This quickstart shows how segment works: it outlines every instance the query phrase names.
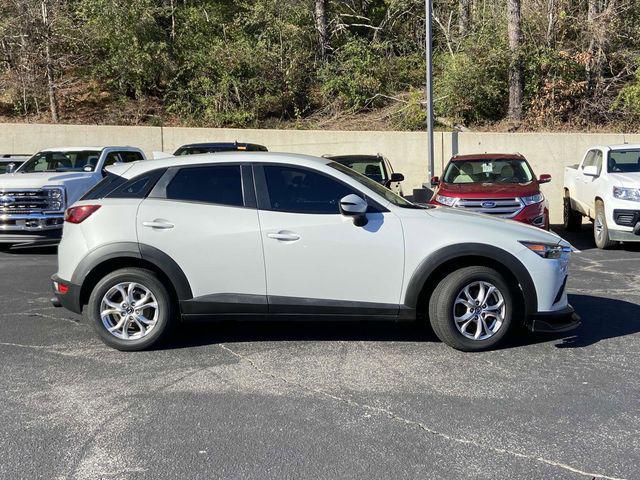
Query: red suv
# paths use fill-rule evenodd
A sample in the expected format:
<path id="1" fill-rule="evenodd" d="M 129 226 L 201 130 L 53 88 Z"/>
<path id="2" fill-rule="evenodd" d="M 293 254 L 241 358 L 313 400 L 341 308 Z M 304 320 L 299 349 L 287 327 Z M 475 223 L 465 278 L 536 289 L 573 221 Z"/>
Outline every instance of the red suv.
<path id="1" fill-rule="evenodd" d="M 544 174 L 537 178 L 525 158 L 518 154 L 478 154 L 454 156 L 447 165 L 441 179 L 435 176 L 431 180 L 431 184 L 435 189 L 430 204 L 461 208 L 473 211 L 508 218 L 545 229 L 549 229 L 549 215 L 548 204 L 538 185 L 551 181 L 551 175 Z"/>

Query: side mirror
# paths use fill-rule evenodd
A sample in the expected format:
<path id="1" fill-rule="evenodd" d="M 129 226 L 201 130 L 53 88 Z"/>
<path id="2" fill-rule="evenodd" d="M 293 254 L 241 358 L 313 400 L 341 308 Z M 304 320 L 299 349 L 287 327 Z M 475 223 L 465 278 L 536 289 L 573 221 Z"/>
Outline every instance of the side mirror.
<path id="1" fill-rule="evenodd" d="M 93 171 L 93 167 L 91 165 L 87 165 L 83 167 L 83 171 L 86 172 L 91 172 Z"/>
<path id="2" fill-rule="evenodd" d="M 339 203 L 340 211 L 342 215 L 353 217 L 354 225 L 359 226 L 363 226 L 367 224 L 366 212 L 368 208 L 367 202 L 359 196 L 355 194 L 349 194 L 341 199 Z"/>
<path id="3" fill-rule="evenodd" d="M 587 176 L 597 177 L 598 175 L 598 170 L 597 166 L 593 165 L 583 167 L 583 174 Z"/>
<path id="4" fill-rule="evenodd" d="M 404 175 L 400 173 L 392 173 L 390 178 L 389 181 L 393 183 L 394 182 L 400 182 L 405 180 Z"/>
<path id="5" fill-rule="evenodd" d="M 548 183 L 550 182 L 552 178 L 550 174 L 541 174 L 539 177 L 538 182 L 539 184 Z"/>
<path id="6" fill-rule="evenodd" d="M 440 184 L 440 180 L 438 176 L 433 176 L 431 179 L 431 186 L 434 187 L 438 186 Z"/>
<path id="7" fill-rule="evenodd" d="M 6 168 L 5 173 L 9 174 L 14 172 L 16 169 L 16 164 L 14 163 L 9 163 Z"/>

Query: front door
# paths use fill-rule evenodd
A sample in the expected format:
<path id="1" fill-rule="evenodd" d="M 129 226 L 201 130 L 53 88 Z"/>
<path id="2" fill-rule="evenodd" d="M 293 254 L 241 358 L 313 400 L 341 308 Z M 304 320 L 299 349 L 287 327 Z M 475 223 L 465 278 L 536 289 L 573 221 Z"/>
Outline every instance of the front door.
<path id="1" fill-rule="evenodd" d="M 255 168 L 256 181 L 262 184 L 263 193 L 259 198 L 259 212 L 267 278 L 267 290 L 270 313 L 309 313 L 382 315 L 397 314 L 403 277 L 404 249 L 401 225 L 399 218 L 389 211 L 367 213 L 368 224 L 356 227 L 352 218 L 339 214 L 339 199 L 353 192 L 363 197 L 360 192 L 330 176 L 315 170 L 294 166 L 269 164 Z"/>

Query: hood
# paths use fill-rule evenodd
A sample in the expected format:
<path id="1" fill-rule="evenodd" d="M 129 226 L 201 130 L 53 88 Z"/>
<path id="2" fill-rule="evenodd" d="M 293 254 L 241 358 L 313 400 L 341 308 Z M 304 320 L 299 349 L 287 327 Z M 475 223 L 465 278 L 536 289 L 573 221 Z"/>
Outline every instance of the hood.
<path id="1" fill-rule="evenodd" d="M 90 172 L 35 172 L 33 173 L 17 173 L 2 175 L 0 178 L 0 189 L 31 188 L 39 188 L 50 185 L 67 185 L 71 182 L 85 182 L 94 174 Z"/>
<path id="2" fill-rule="evenodd" d="M 631 188 L 640 188 L 640 172 L 614 173 L 616 172 L 608 174 L 615 186 Z"/>
<path id="3" fill-rule="evenodd" d="M 517 237 L 516 240 L 529 241 L 553 244 L 563 243 L 569 247 L 569 243 L 565 241 L 558 235 L 552 232 L 543 230 L 536 227 L 512 220 L 467 211 L 455 208 L 439 206 L 428 210 L 425 210 L 428 214 L 438 219 L 445 221 L 450 221 L 458 225 L 464 225 L 465 230 L 469 231 L 472 238 L 474 231 L 479 232 L 483 230 L 488 230 L 494 233 L 499 230 L 501 236 Z"/>
<path id="4" fill-rule="evenodd" d="M 448 196 L 452 196 L 464 198 L 507 198 L 514 197 L 531 196 L 539 193 L 539 188 L 537 182 L 533 181 L 528 183 L 516 184 L 476 183 L 468 184 L 459 184 L 441 183 L 436 193 Z"/>

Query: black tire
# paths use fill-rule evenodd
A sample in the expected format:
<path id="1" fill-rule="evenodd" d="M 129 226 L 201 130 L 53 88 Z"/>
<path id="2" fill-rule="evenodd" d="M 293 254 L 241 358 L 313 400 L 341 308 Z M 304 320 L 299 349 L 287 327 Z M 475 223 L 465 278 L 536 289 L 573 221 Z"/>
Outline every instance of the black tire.
<path id="1" fill-rule="evenodd" d="M 595 216 L 593 224 L 594 226 L 594 240 L 598 248 L 604 250 L 613 248 L 618 243 L 610 239 L 606 219 L 603 201 L 597 200 L 595 206 Z"/>
<path id="2" fill-rule="evenodd" d="M 564 196 L 563 216 L 563 220 L 564 228 L 568 231 L 574 232 L 581 230 L 582 222 L 582 215 L 571 207 L 571 202 L 569 196 Z"/>
<path id="3" fill-rule="evenodd" d="M 429 301 L 429 315 L 430 323 L 437 337 L 446 344 L 458 350 L 469 352 L 474 351 L 480 351 L 495 348 L 511 330 L 514 307 L 513 298 L 507 283 L 499 272 L 485 266 L 472 266 L 459 269 L 446 276 L 438 285 L 433 292 Z M 454 319 L 454 306 L 456 299 L 465 287 L 479 281 L 486 282 L 494 286 L 501 293 L 504 303 L 504 317 L 501 324 L 492 335 L 485 339 L 471 339 L 466 337 L 458 328 Z M 473 323 L 476 327 L 478 322 Z"/>
<path id="4" fill-rule="evenodd" d="M 148 349 L 158 345 L 169 333 L 173 324 L 173 307 L 171 297 L 164 286 L 153 272 L 139 268 L 124 268 L 113 272 L 107 275 L 98 282 L 91 293 L 86 309 L 87 316 L 102 341 L 109 346 L 122 351 L 138 351 Z M 155 298 L 157 306 L 157 318 L 153 327 L 147 334 L 137 339 L 122 339 L 109 332 L 101 317 L 101 306 L 104 296 L 116 285 L 127 282 L 139 284 L 151 292 Z M 135 325 L 131 325 L 131 329 L 135 333 Z"/>

